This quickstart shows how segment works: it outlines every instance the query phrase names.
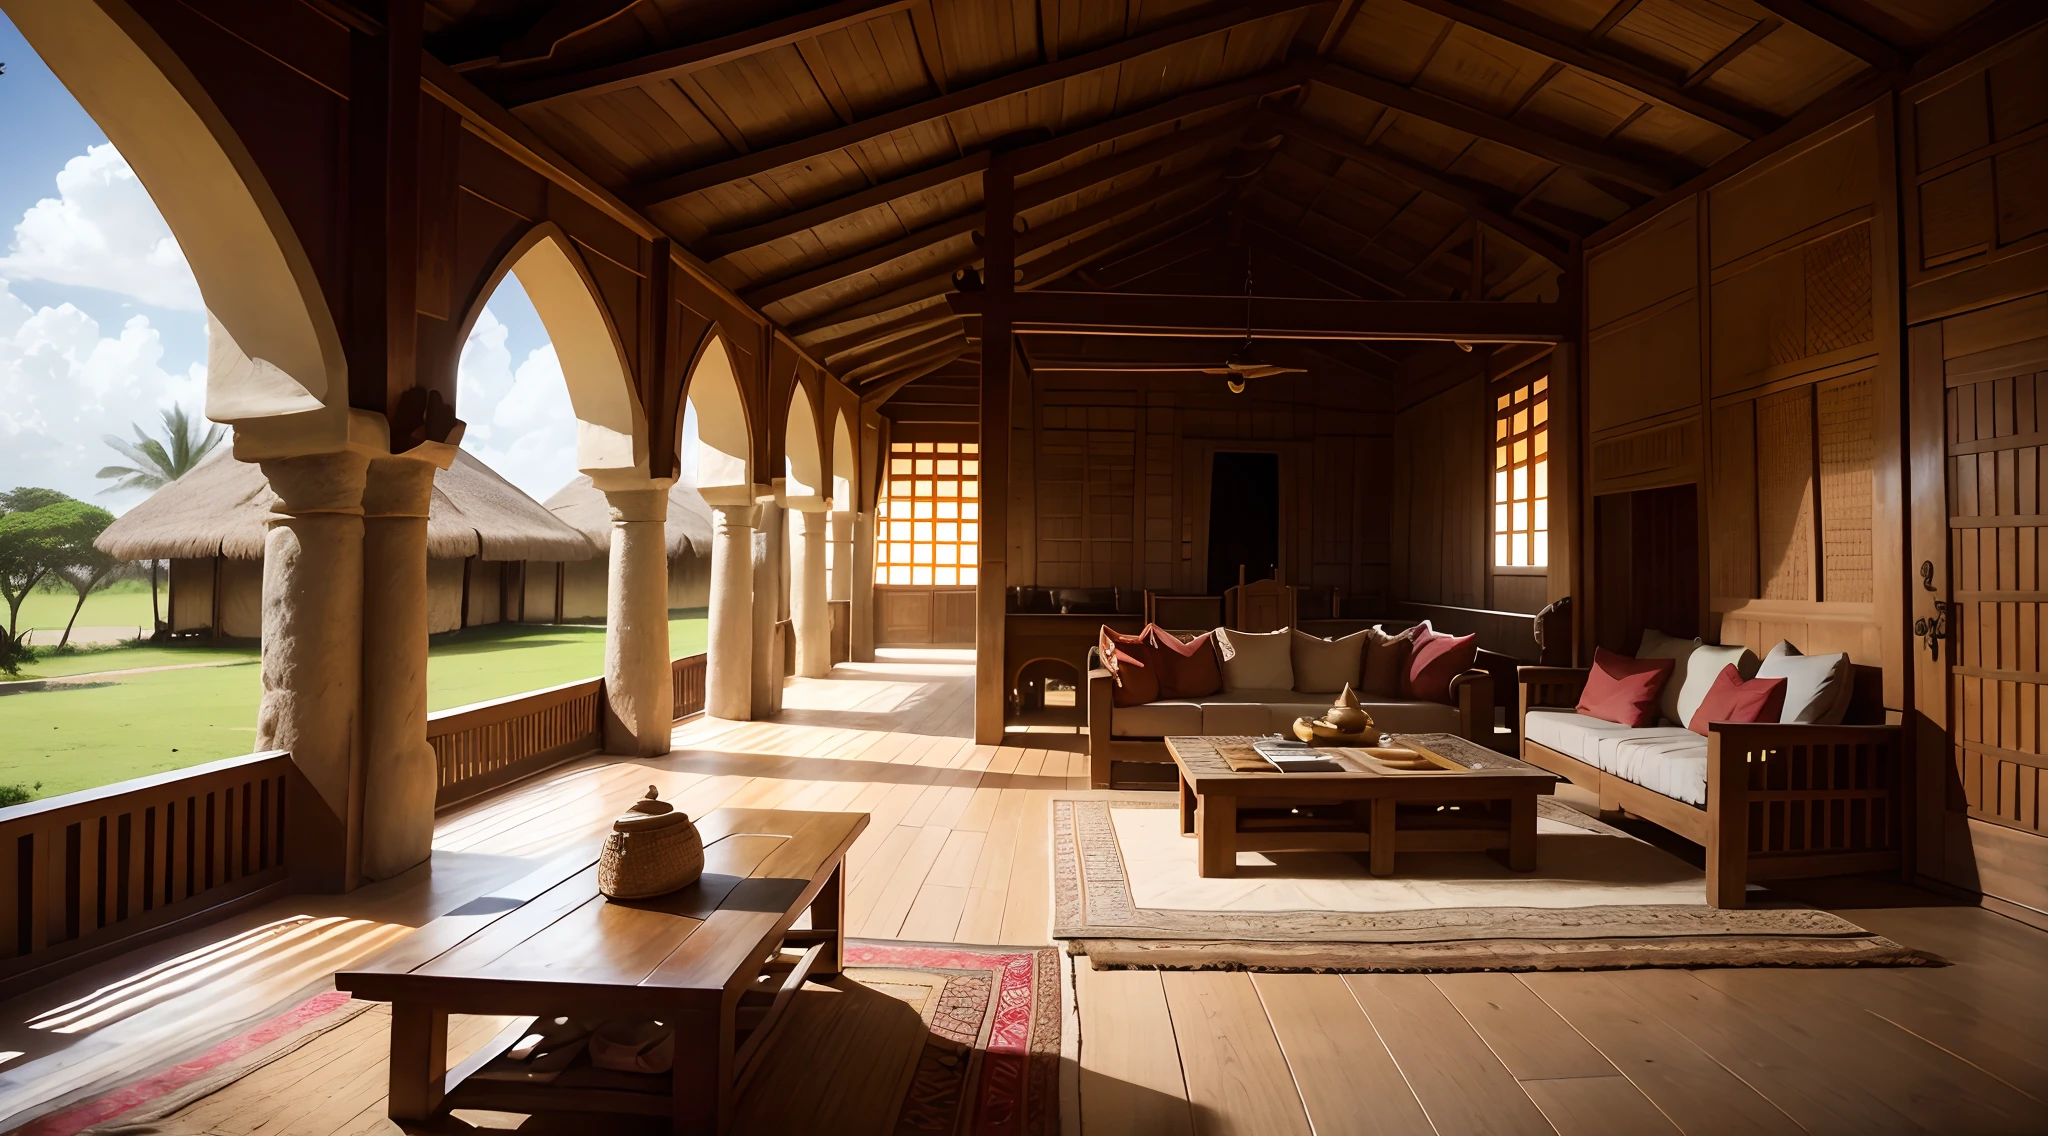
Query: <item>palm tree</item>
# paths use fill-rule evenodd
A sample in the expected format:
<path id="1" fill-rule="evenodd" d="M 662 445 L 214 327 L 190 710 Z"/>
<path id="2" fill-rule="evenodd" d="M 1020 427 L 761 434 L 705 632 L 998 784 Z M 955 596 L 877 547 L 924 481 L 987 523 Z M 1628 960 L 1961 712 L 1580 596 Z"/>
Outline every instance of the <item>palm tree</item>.
<path id="1" fill-rule="evenodd" d="M 226 428 L 218 424 L 204 424 L 190 417 L 181 405 L 162 412 L 163 440 L 146 436 L 139 425 L 132 426 L 137 440 L 132 443 L 107 434 L 104 438 L 107 444 L 132 462 L 129 466 L 107 466 L 98 471 L 97 477 L 115 480 L 115 484 L 103 491 L 108 493 L 137 488 L 154 491 L 179 478 L 199 464 L 226 436 Z"/>

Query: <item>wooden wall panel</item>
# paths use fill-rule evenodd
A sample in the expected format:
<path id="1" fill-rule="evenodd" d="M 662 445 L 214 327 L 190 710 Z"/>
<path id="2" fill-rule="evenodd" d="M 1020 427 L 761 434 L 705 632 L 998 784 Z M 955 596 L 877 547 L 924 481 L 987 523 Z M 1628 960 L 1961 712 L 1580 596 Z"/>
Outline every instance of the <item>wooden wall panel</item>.
<path id="1" fill-rule="evenodd" d="M 1778 600 L 1816 600 L 1814 552 L 1815 472 L 1813 402 L 1811 386 L 1799 386 L 1756 401 L 1756 427 L 1759 575 L 1762 598 Z"/>
<path id="2" fill-rule="evenodd" d="M 1588 391 L 1591 429 L 1596 433 L 1697 406 L 1701 395 L 1700 313 L 1696 291 L 1592 332 L 1588 352 Z"/>
<path id="3" fill-rule="evenodd" d="M 1594 328 L 1605 327 L 1625 317 L 1697 288 L 1697 215 L 1695 198 L 1689 198 L 1644 224 L 1636 233 L 1590 259 L 1588 266 L 1588 321 Z"/>
<path id="4" fill-rule="evenodd" d="M 1868 220 L 1858 218 L 1846 227 L 1773 254 L 1718 279 L 1712 288 L 1710 349 L 1713 393 L 1720 396 L 1838 360 L 1875 353 L 1872 298 L 1871 232 Z"/>
<path id="5" fill-rule="evenodd" d="M 1709 190 L 1711 266 L 1717 270 L 1873 203 L 1877 193 L 1878 140 L 1875 119 L 1866 112 L 1844 120 L 1837 127 L 1791 153 L 1766 162 Z"/>
<path id="6" fill-rule="evenodd" d="M 1710 595 L 1714 597 L 1750 597 L 1758 594 L 1757 495 L 1757 445 L 1754 401 L 1742 401 L 1716 408 L 1713 418 L 1713 444 L 1712 479 L 1708 492 L 1709 524 Z"/>
<path id="7" fill-rule="evenodd" d="M 1873 539 L 1873 476 L 1876 407 L 1872 374 L 1865 372 L 1819 383 L 1816 388 L 1817 444 L 1821 550 L 1820 558 L 1821 598 L 1830 602 L 1869 603 L 1874 602 Z"/>
<path id="8" fill-rule="evenodd" d="M 2048 31 L 2035 31 L 1903 93 L 1901 136 L 1907 306 L 1911 322 L 1930 320 L 2034 291 L 2048 268 L 2048 93 L 2041 76 L 2048 70 Z"/>
<path id="9" fill-rule="evenodd" d="M 1398 416 L 1394 449 L 1394 585 L 1397 597 L 1406 601 L 1487 608 L 1486 577 L 1491 560 L 1488 432 L 1492 421 L 1483 375 L 1406 410 Z"/>

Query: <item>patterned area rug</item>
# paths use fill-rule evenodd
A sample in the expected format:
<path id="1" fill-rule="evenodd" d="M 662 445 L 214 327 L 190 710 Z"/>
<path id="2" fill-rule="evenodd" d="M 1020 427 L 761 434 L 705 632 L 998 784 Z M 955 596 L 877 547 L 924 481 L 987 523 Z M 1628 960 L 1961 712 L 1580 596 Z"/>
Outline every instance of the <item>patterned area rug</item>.
<path id="1" fill-rule="evenodd" d="M 895 1118 L 884 1130 L 896 1134 L 947 1133 L 956 1136 L 1050 1136 L 1061 1130 L 1059 1084 L 1063 1023 L 1062 959 L 1057 948 L 988 947 L 849 940 L 846 973 L 831 986 L 886 1005 L 906 1004 L 924 1027 L 892 1031 L 855 1027 L 865 1046 L 883 1048 L 872 1067 L 897 1080 L 898 1088 L 881 1100 Z M 386 1046 L 385 1023 L 376 1021 L 364 1040 L 340 1041 L 360 1015 L 385 1008 L 327 991 L 182 1063 L 45 1116 L 17 1131 L 34 1136 L 177 1134 L 211 1132 L 222 1117 L 252 1116 L 292 1090 L 274 1084 L 332 1064 L 354 1045 Z M 812 1052 L 792 1038 L 781 1062 L 775 1053 L 786 1041 L 778 1034 L 764 1054 L 764 1065 L 800 1065 L 784 1072 L 811 1091 L 831 1096 L 847 1086 L 819 1085 Z M 588 1118 L 560 1116 L 529 1126 L 538 1131 L 588 1131 Z M 475 1046 L 508 1019 L 480 1019 Z M 632 1119 L 613 1117 L 608 1131 L 638 1131 Z M 259 1130 L 294 1131 L 295 1123 L 258 1123 Z M 787 1082 L 756 1086 L 757 1092 L 788 1092 Z M 868 1116 L 859 1129 L 867 1131 L 886 1113 Z M 812 988 L 820 999 L 833 999 L 834 990 Z"/>
<path id="2" fill-rule="evenodd" d="M 1055 936 L 1099 967 L 1345 971 L 1547 970 L 1649 967 L 1926 965 L 1941 960 L 1903 947 L 1826 911 L 1752 898 L 1752 906 L 1734 911 L 1706 907 L 1703 874 L 1673 856 L 1551 798 L 1540 800 L 1537 872 L 1516 874 L 1482 853 L 1403 854 L 1392 878 L 1372 878 L 1359 857 L 1343 853 L 1241 854 L 1236 878 L 1204 880 L 1195 873 L 1195 840 L 1180 835 L 1177 802 L 1150 797 L 1057 798 L 1053 804 Z"/>
<path id="3" fill-rule="evenodd" d="M 906 1089 L 893 1132 L 1039 1136 L 1060 1131 L 1058 1081 L 1062 1026 L 1061 965 L 1057 948 L 1029 950 L 869 942 L 857 942 L 847 946 L 847 978 L 906 1002 L 919 1012 L 929 1032 Z"/>

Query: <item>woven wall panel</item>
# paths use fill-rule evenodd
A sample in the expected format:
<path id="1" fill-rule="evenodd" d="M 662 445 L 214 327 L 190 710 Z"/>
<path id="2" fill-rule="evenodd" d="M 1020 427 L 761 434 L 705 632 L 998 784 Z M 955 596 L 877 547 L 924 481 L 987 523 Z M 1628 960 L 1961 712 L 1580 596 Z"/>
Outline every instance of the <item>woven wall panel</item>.
<path id="1" fill-rule="evenodd" d="M 1759 573 L 1763 599 L 1813 600 L 1814 512 L 1814 451 L 1812 387 L 1802 386 L 1758 400 L 1756 425 Z"/>
<path id="2" fill-rule="evenodd" d="M 1873 336 L 1870 226 L 1867 222 L 1807 245 L 1803 250 L 1805 331 L 1802 358 L 1872 341 Z"/>
<path id="3" fill-rule="evenodd" d="M 1870 602 L 1874 599 L 1872 551 L 1873 499 L 1873 464 L 1875 449 L 1875 405 L 1872 376 L 1865 372 L 1820 384 L 1817 393 L 1821 536 L 1822 599 L 1835 602 Z"/>

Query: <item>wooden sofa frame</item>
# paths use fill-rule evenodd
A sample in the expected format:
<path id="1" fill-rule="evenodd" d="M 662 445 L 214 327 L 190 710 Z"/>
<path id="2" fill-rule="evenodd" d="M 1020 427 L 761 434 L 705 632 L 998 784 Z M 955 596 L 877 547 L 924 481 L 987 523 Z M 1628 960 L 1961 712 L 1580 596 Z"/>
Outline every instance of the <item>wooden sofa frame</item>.
<path id="1" fill-rule="evenodd" d="M 1901 726 L 1712 723 L 1708 732 L 1707 806 L 1698 808 L 1642 787 L 1527 738 L 1526 715 L 1532 709 L 1573 709 L 1587 680 L 1588 668 L 1519 667 L 1521 759 L 1597 793 L 1602 811 L 1622 811 L 1661 826 L 1705 848 L 1707 903 L 1716 908 L 1742 908 L 1748 882 L 1900 870 L 1904 835 L 1901 788 L 1905 774 Z M 1858 665 L 1849 719 L 1856 722 L 1882 717 L 1880 671 Z"/>
<path id="2" fill-rule="evenodd" d="M 1116 738 L 1112 735 L 1114 679 L 1110 672 L 1099 665 L 1098 648 L 1089 648 L 1086 697 L 1091 788 L 1113 788 L 1118 783 L 1113 766 L 1119 763 L 1172 766 L 1163 739 Z M 1454 676 L 1449 687 L 1460 717 L 1460 735 L 1490 747 L 1494 737 L 1493 678 L 1487 670 L 1473 668 Z M 1172 788 L 1171 781 L 1162 777 L 1154 788 Z"/>

